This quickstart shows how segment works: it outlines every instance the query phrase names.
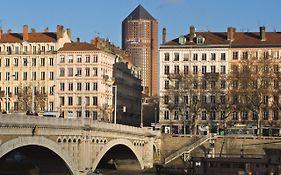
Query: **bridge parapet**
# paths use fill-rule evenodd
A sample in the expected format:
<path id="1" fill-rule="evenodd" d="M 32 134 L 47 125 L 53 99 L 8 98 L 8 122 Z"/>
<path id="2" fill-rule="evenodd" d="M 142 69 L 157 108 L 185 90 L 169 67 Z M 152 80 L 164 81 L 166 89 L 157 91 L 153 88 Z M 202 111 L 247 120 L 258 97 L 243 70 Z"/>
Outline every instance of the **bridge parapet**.
<path id="1" fill-rule="evenodd" d="M 157 136 L 157 132 L 151 130 L 146 128 L 139 128 L 125 125 L 109 123 L 95 121 L 89 118 L 68 119 L 64 118 L 44 117 L 36 116 L 32 116 L 12 114 L 1 114 L 0 117 L 0 126 L 21 126 L 28 127 L 28 126 L 32 127 L 37 126 L 49 128 L 63 128 L 82 129 L 87 130 L 106 131 L 106 132 L 110 131 L 120 133 L 125 133 L 143 136 L 153 137 Z"/>

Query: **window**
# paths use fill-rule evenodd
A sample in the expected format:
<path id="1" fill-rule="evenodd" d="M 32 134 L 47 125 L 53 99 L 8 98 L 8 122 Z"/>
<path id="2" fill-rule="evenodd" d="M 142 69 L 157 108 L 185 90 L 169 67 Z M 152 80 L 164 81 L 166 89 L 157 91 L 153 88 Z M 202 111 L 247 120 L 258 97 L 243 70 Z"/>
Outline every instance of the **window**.
<path id="1" fill-rule="evenodd" d="M 81 106 L 82 102 L 82 98 L 83 97 L 79 96 L 77 98 L 77 105 Z"/>
<path id="2" fill-rule="evenodd" d="M 69 55 L 68 58 L 68 63 L 73 63 L 73 55 Z"/>
<path id="3" fill-rule="evenodd" d="M 206 80 L 202 80 L 202 89 L 207 89 L 207 81 Z"/>
<path id="4" fill-rule="evenodd" d="M 186 61 L 190 60 L 189 59 L 189 54 L 185 53 L 184 56 L 183 60 Z"/>
<path id="5" fill-rule="evenodd" d="M 73 68 L 68 68 L 68 77 L 72 77 L 73 75 Z"/>
<path id="6" fill-rule="evenodd" d="M 183 96 L 183 98 L 184 104 L 188 104 L 189 103 L 189 99 L 187 95 Z"/>
<path id="7" fill-rule="evenodd" d="M 193 66 L 193 74 L 197 74 L 198 72 L 198 66 Z"/>
<path id="8" fill-rule="evenodd" d="M 222 104 L 226 104 L 226 96 L 225 95 L 221 95 L 220 98 L 221 105 Z"/>
<path id="9" fill-rule="evenodd" d="M 192 98 L 192 104 L 195 104 L 196 105 L 198 101 L 198 97 L 195 95 L 193 95 Z"/>
<path id="10" fill-rule="evenodd" d="M 169 111 L 164 111 L 164 120 L 169 120 Z"/>
<path id="11" fill-rule="evenodd" d="M 17 67 L 18 65 L 18 58 L 14 58 L 14 66 Z"/>
<path id="12" fill-rule="evenodd" d="M 88 76 L 86 77 L 90 76 L 90 68 L 85 68 L 85 76 Z"/>
<path id="13" fill-rule="evenodd" d="M 88 106 L 90 105 L 90 98 L 91 97 L 87 96 L 85 98 L 85 105 Z"/>
<path id="14" fill-rule="evenodd" d="M 278 73 L 279 71 L 279 65 L 275 65 L 273 66 L 274 72 L 274 73 Z"/>
<path id="15" fill-rule="evenodd" d="M 77 88 L 76 86 L 77 91 L 81 91 L 82 89 L 82 83 L 78 82 L 77 84 Z"/>
<path id="16" fill-rule="evenodd" d="M 98 56 L 97 55 L 93 55 L 93 62 L 96 63 L 98 62 Z"/>
<path id="17" fill-rule="evenodd" d="M 174 105 L 178 105 L 179 103 L 179 96 L 175 95 L 174 98 Z"/>
<path id="18" fill-rule="evenodd" d="M 166 65 L 164 67 L 164 73 L 165 75 L 169 75 L 169 67 L 170 66 Z"/>
<path id="19" fill-rule="evenodd" d="M 205 74 L 207 71 L 207 66 L 202 66 L 202 74 Z"/>
<path id="20" fill-rule="evenodd" d="M 98 83 L 97 82 L 93 82 L 93 90 L 96 91 L 98 90 Z"/>
<path id="21" fill-rule="evenodd" d="M 248 113 L 249 112 L 246 111 L 242 112 L 242 120 L 248 120 Z"/>
<path id="22" fill-rule="evenodd" d="M 216 53 L 211 53 L 211 60 L 214 61 L 216 60 Z"/>
<path id="23" fill-rule="evenodd" d="M 72 106 L 73 104 L 73 98 L 74 97 L 70 96 L 68 98 L 68 106 Z"/>
<path id="24" fill-rule="evenodd" d="M 45 80 L 45 72 L 41 72 L 40 74 L 40 78 L 41 80 Z"/>
<path id="25" fill-rule="evenodd" d="M 235 110 L 232 114 L 233 121 L 234 120 L 238 120 L 238 114 Z"/>
<path id="26" fill-rule="evenodd" d="M 61 96 L 59 97 L 60 101 L 60 106 L 64 106 L 65 103 L 64 96 Z"/>
<path id="27" fill-rule="evenodd" d="M 169 104 L 169 96 L 168 95 L 164 95 L 164 104 Z"/>
<path id="28" fill-rule="evenodd" d="M 225 120 L 225 116 L 226 118 L 225 113 L 226 115 L 225 111 L 221 111 L 220 113 L 221 115 L 220 120 Z"/>
<path id="29" fill-rule="evenodd" d="M 76 73 L 75 77 L 76 76 L 81 76 L 82 74 L 82 69 L 81 68 L 77 68 Z"/>
<path id="30" fill-rule="evenodd" d="M 65 69 L 64 68 L 60 68 L 59 73 L 60 77 L 64 77 L 65 75 Z"/>
<path id="31" fill-rule="evenodd" d="M 269 101 L 269 96 L 263 96 L 263 103 L 267 105 L 268 105 Z"/>
<path id="32" fill-rule="evenodd" d="M 208 119 L 207 118 L 207 114 L 206 111 L 202 111 L 201 115 L 201 119 L 204 120 Z"/>
<path id="33" fill-rule="evenodd" d="M 169 89 L 169 80 L 165 80 L 164 83 L 164 89 Z"/>
<path id="34" fill-rule="evenodd" d="M 215 104 L 216 102 L 216 96 L 212 95 L 211 94 L 210 99 L 211 104 Z"/>
<path id="35" fill-rule="evenodd" d="M 82 57 L 83 56 L 79 55 L 77 57 L 77 63 L 81 63 L 82 61 Z"/>
<path id="36" fill-rule="evenodd" d="M 233 95 L 232 98 L 233 105 L 234 104 L 238 104 L 238 96 L 237 95 Z"/>
<path id="37" fill-rule="evenodd" d="M 5 61 L 5 66 L 8 67 L 10 66 L 10 59 L 8 58 L 5 59 L 6 63 Z"/>
<path id="38" fill-rule="evenodd" d="M 68 83 L 68 91 L 73 91 L 73 83 Z"/>
<path id="39" fill-rule="evenodd" d="M 216 111 L 210 111 L 210 120 L 216 120 Z"/>
<path id="40" fill-rule="evenodd" d="M 164 53 L 164 61 L 169 61 L 169 53 Z"/>
<path id="41" fill-rule="evenodd" d="M 54 95 L 54 86 L 55 85 L 49 87 L 49 93 L 50 95 Z"/>
<path id="42" fill-rule="evenodd" d="M 206 53 L 202 53 L 202 61 L 206 61 L 207 59 L 207 54 Z"/>
<path id="43" fill-rule="evenodd" d="M 193 55 L 193 60 L 196 61 L 198 60 L 198 55 L 199 54 L 195 53 Z"/>
<path id="44" fill-rule="evenodd" d="M 54 59 L 53 58 L 49 58 L 49 65 L 52 66 L 54 65 Z"/>
<path id="45" fill-rule="evenodd" d="M 221 53 L 221 61 L 225 61 L 226 59 L 226 53 Z"/>
<path id="46" fill-rule="evenodd" d="M 10 80 L 10 72 L 6 72 L 5 76 L 6 74 L 5 79 L 6 80 Z"/>
<path id="47" fill-rule="evenodd" d="M 84 84 L 86 85 L 85 89 L 86 91 L 90 91 L 90 84 L 91 83 L 87 82 Z"/>
<path id="48" fill-rule="evenodd" d="M 242 55 L 242 59 L 245 59 L 243 60 L 248 59 L 248 52 L 243 52 Z"/>
<path id="49" fill-rule="evenodd" d="M 65 84 L 64 83 L 60 83 L 60 91 L 64 91 L 65 89 Z"/>
<path id="50" fill-rule="evenodd" d="M 221 74 L 226 74 L 226 66 L 225 65 L 221 65 Z"/>
<path id="51" fill-rule="evenodd" d="M 54 80 L 54 72 L 49 72 L 49 80 Z"/>
<path id="52" fill-rule="evenodd" d="M 14 75 L 14 80 L 17 81 L 18 79 L 18 72 L 15 72 Z"/>
<path id="53" fill-rule="evenodd" d="M 17 45 L 15 48 L 15 54 L 19 54 L 19 47 Z"/>
<path id="54" fill-rule="evenodd" d="M 180 111 L 176 110 L 174 112 L 174 120 L 178 120 L 179 118 L 179 112 Z"/>
<path id="55" fill-rule="evenodd" d="M 96 106 L 98 105 L 98 97 L 97 96 L 93 96 L 92 98 L 93 100 L 93 105 Z"/>
<path id="56" fill-rule="evenodd" d="M 35 46 L 31 47 L 33 48 L 32 51 L 33 54 L 36 54 L 37 47 Z"/>
<path id="57" fill-rule="evenodd" d="M 269 111 L 263 111 L 263 118 L 264 120 L 268 120 L 269 118 Z"/>
<path id="58" fill-rule="evenodd" d="M 211 66 L 211 73 L 215 73 L 216 71 L 216 66 L 212 65 L 214 66 Z"/>
<path id="59" fill-rule="evenodd" d="M 86 55 L 85 57 L 85 61 L 86 63 L 90 63 L 90 55 Z"/>
<path id="60" fill-rule="evenodd" d="M 207 96 L 206 95 L 202 95 L 201 99 L 202 97 L 202 102 L 203 104 L 207 104 Z"/>
<path id="61" fill-rule="evenodd" d="M 23 72 L 23 80 L 27 80 L 27 72 Z"/>
<path id="62" fill-rule="evenodd" d="M 279 111 L 278 110 L 274 110 L 273 113 L 273 120 L 278 120 L 279 118 Z"/>
<path id="63" fill-rule="evenodd" d="M 194 80 L 193 83 L 193 89 L 198 89 L 198 82 Z"/>
<path id="64" fill-rule="evenodd" d="M 179 53 L 174 53 L 174 61 L 179 61 Z"/>
<path id="65" fill-rule="evenodd" d="M 30 79 L 35 80 L 36 80 L 36 72 L 32 72 L 32 78 Z"/>
<path id="66" fill-rule="evenodd" d="M 184 74 L 188 74 L 189 70 L 189 69 L 188 65 L 184 65 Z"/>
<path id="67" fill-rule="evenodd" d="M 175 89 L 179 89 L 180 85 L 180 81 L 179 80 L 175 80 Z"/>
<path id="68" fill-rule="evenodd" d="M 98 69 L 97 68 L 93 68 L 93 76 L 98 76 Z"/>
<path id="69" fill-rule="evenodd" d="M 98 115 L 97 111 L 93 111 L 93 120 L 97 120 L 98 116 Z"/>
<path id="70" fill-rule="evenodd" d="M 221 89 L 225 89 L 226 87 L 226 81 L 225 80 L 221 80 Z"/>
<path id="71" fill-rule="evenodd" d="M 255 110 L 252 114 L 253 114 L 253 120 L 257 120 L 258 118 L 258 114 Z"/>
<path id="72" fill-rule="evenodd" d="M 174 68 L 174 72 L 175 74 L 179 74 L 179 65 L 175 65 Z"/>
<path id="73" fill-rule="evenodd" d="M 28 63 L 27 58 L 23 58 L 23 66 L 27 66 Z"/>
<path id="74" fill-rule="evenodd" d="M 45 58 L 41 58 L 40 61 L 40 66 L 45 66 Z"/>
<path id="75" fill-rule="evenodd" d="M 32 66 L 35 67 L 36 67 L 36 58 L 32 58 Z"/>
<path id="76" fill-rule="evenodd" d="M 232 60 L 233 59 L 234 60 L 238 60 L 238 52 L 233 52 Z"/>
<path id="77" fill-rule="evenodd" d="M 60 63 L 64 63 L 65 61 L 65 56 L 64 55 L 60 55 Z"/>

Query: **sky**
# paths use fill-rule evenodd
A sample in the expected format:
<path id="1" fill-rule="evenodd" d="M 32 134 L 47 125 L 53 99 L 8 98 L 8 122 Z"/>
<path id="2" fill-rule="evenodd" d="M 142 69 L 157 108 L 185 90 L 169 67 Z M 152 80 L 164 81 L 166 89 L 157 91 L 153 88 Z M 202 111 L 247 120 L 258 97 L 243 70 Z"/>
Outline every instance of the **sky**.
<path id="1" fill-rule="evenodd" d="M 35 28 L 38 32 L 44 30 L 47 26 L 50 31 L 55 31 L 58 24 L 64 25 L 65 28 L 71 28 L 73 40 L 79 37 L 81 41 L 89 41 L 96 36 L 107 38 L 117 46 L 121 46 L 121 40 L 122 32 L 121 25 L 123 20 L 140 4 L 158 21 L 159 41 L 162 41 L 162 27 L 167 27 L 167 41 L 189 32 L 189 26 L 194 25 L 197 31 L 226 31 L 229 26 L 236 27 L 236 31 L 258 31 L 260 26 L 264 25 L 267 31 L 281 31 L 281 14 L 280 10 L 281 4 L 281 0 L 49 0 L 45 1 L 35 0 L 7 0 L 1 2 L 0 19 L 0 24 L 5 32 L 10 28 L 15 32 L 21 33 L 24 24 L 26 24 L 31 28 Z"/>

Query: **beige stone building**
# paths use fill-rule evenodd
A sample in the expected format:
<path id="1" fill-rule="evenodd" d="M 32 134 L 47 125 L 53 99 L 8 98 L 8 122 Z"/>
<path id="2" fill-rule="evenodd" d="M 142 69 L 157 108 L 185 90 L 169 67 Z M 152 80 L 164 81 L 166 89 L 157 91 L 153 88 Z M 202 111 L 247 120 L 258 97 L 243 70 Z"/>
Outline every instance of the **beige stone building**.
<path id="1" fill-rule="evenodd" d="M 56 32 L 49 32 L 47 27 L 43 32 L 38 32 L 34 29 L 29 30 L 27 25 L 24 25 L 22 33 L 13 33 L 10 28 L 7 32 L 3 32 L 3 29 L 0 29 L 0 89 L 1 93 L 0 106 L 1 111 L 16 112 L 26 112 L 27 110 L 36 112 L 49 110 L 53 110 L 55 101 L 54 95 L 56 71 L 56 51 L 63 46 L 63 44 L 71 41 L 70 34 L 71 32 L 69 28 L 65 31 L 63 26 L 59 25 L 58 24 Z"/>
<path id="2" fill-rule="evenodd" d="M 77 42 L 73 43 L 67 43 L 58 51 L 57 68 L 57 73 L 56 85 L 57 89 L 56 98 L 57 99 L 56 104 L 57 108 L 56 111 L 60 111 L 63 117 L 68 118 L 87 117 L 102 121 L 112 122 L 112 116 L 114 107 L 113 102 L 113 88 L 112 86 L 113 80 L 112 76 L 113 72 L 113 65 L 115 61 L 115 55 L 96 48 L 93 44 Z"/>

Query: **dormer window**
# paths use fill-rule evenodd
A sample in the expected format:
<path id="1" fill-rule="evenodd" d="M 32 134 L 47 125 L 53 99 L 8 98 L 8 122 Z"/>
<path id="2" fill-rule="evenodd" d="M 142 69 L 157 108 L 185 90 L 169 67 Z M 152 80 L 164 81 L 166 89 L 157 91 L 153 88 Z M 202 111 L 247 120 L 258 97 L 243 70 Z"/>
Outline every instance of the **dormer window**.
<path id="1" fill-rule="evenodd" d="M 199 36 L 196 38 L 197 44 L 204 44 L 205 38 L 201 36 Z"/>

